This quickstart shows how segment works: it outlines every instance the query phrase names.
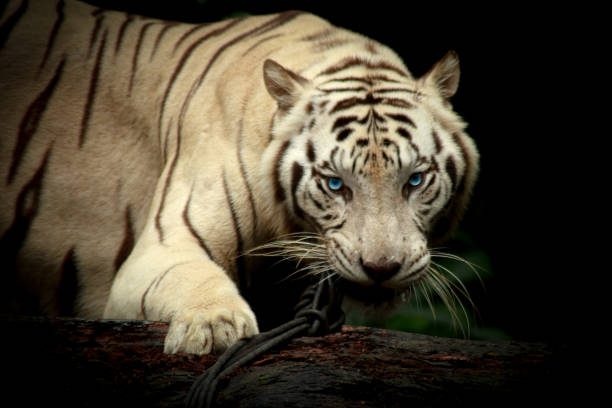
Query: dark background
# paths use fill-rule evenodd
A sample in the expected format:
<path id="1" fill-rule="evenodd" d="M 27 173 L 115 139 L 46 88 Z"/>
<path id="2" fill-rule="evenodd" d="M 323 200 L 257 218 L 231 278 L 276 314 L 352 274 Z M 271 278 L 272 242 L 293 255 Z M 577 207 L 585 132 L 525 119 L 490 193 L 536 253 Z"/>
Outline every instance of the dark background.
<path id="1" fill-rule="evenodd" d="M 514 2 L 506 5 L 469 7 L 432 2 L 416 5 L 411 2 L 370 0 L 365 2 L 310 1 L 256 2 L 208 0 L 204 2 L 193 0 L 160 2 L 94 0 L 106 8 L 121 9 L 168 19 L 199 21 L 215 21 L 238 13 L 261 14 L 293 9 L 310 11 L 330 20 L 333 24 L 359 32 L 393 48 L 416 77 L 424 73 L 449 50 L 456 50 L 461 60 L 461 79 L 458 93 L 451 99 L 455 109 L 469 123 L 468 132 L 475 140 L 481 153 L 481 171 L 472 204 L 461 227 L 461 233 L 469 238 L 469 245 L 487 255 L 486 290 L 476 288 L 472 295 L 479 310 L 478 325 L 498 328 L 512 339 L 568 342 L 579 336 L 580 331 L 591 328 L 586 322 L 593 312 L 585 303 L 591 293 L 583 282 L 592 282 L 584 262 L 590 238 L 576 230 L 575 225 L 597 217 L 577 205 L 582 196 L 589 196 L 585 182 L 590 176 L 589 153 L 576 142 L 588 137 L 576 109 L 586 99 L 574 98 L 575 91 L 585 87 L 586 78 L 574 70 L 585 49 L 581 39 L 586 21 L 574 10 L 530 6 Z"/>

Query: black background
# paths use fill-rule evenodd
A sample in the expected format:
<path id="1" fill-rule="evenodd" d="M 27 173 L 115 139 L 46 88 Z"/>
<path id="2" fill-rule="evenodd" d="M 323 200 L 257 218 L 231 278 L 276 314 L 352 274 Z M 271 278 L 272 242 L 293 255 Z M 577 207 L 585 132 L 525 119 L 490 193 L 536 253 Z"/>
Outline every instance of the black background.
<path id="1" fill-rule="evenodd" d="M 481 172 L 472 203 L 462 227 L 491 258 L 493 278 L 487 281 L 487 289 L 476 301 L 484 324 L 501 328 L 516 339 L 568 342 L 590 326 L 585 323 L 594 312 L 584 302 L 589 298 L 590 272 L 585 263 L 590 237 L 577 231 L 574 225 L 593 221 L 594 216 L 577 204 L 584 198 L 591 198 L 585 183 L 590 169 L 587 133 L 580 125 L 583 118 L 576 108 L 584 104 L 587 96 L 576 97 L 576 91 L 590 87 L 588 78 L 575 70 L 581 63 L 588 65 L 590 56 L 585 48 L 584 33 L 590 23 L 575 10 L 541 7 L 513 2 L 506 5 L 450 6 L 436 2 L 415 4 L 411 2 L 370 0 L 365 2 L 312 1 L 250 2 L 209 0 L 199 7 L 194 0 L 158 3 L 139 1 L 94 1 L 108 8 L 126 9 L 163 18 L 199 21 L 219 20 L 235 12 L 261 14 L 293 9 L 312 11 L 335 24 L 366 35 L 393 48 L 416 77 L 424 73 L 449 50 L 456 50 L 461 62 L 461 79 L 458 93 L 451 99 L 455 109 L 469 123 L 468 132 L 475 140 L 481 153 Z"/>

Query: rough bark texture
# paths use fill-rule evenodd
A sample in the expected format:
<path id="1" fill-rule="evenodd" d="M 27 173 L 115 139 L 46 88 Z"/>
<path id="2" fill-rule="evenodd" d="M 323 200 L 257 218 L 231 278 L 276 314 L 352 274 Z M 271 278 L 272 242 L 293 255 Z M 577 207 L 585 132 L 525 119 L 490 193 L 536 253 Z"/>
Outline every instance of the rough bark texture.
<path id="1" fill-rule="evenodd" d="M 239 370 L 220 382 L 217 407 L 423 407 L 536 405 L 551 406 L 558 401 L 569 402 L 573 388 L 572 360 L 567 348 L 537 343 L 467 341 L 367 328 L 345 327 L 342 332 L 319 338 L 301 338 Z M 215 361 L 215 356 L 166 355 L 161 352 L 167 324 L 133 321 L 89 321 L 85 320 L 1 317 L 0 321 L 5 378 L 2 383 L 4 401 L 16 400 L 15 406 L 45 405 L 78 406 L 119 406 L 178 407 L 195 378 Z"/>

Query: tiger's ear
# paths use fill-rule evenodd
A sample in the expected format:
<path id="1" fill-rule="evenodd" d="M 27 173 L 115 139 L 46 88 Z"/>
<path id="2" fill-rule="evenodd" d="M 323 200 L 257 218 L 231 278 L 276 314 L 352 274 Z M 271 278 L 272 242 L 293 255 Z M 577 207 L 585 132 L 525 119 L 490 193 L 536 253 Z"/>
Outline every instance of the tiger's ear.
<path id="1" fill-rule="evenodd" d="M 270 95 L 277 101 L 279 108 L 283 111 L 287 111 L 295 105 L 305 87 L 309 84 L 308 80 L 293 72 L 285 68 L 273 60 L 268 59 L 264 62 L 263 71 L 265 85 Z"/>
<path id="2" fill-rule="evenodd" d="M 450 51 L 439 61 L 419 80 L 424 88 L 432 87 L 437 90 L 440 96 L 444 99 L 448 100 L 455 94 L 458 88 L 460 73 L 458 54 L 454 51 Z"/>

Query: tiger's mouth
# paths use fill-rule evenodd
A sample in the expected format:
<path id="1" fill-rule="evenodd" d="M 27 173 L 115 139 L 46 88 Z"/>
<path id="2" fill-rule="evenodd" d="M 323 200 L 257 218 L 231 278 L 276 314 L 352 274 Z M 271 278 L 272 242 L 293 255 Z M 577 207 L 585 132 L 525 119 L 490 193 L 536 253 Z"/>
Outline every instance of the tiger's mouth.
<path id="1" fill-rule="evenodd" d="M 340 281 L 340 287 L 343 291 L 345 295 L 367 306 L 378 306 L 392 304 L 395 302 L 399 294 L 398 290 L 376 285 L 367 286 L 342 278 Z M 400 292 L 404 292 L 407 290 L 403 290 Z"/>

